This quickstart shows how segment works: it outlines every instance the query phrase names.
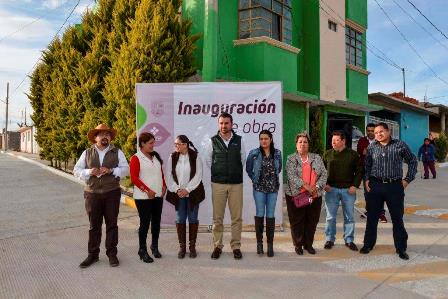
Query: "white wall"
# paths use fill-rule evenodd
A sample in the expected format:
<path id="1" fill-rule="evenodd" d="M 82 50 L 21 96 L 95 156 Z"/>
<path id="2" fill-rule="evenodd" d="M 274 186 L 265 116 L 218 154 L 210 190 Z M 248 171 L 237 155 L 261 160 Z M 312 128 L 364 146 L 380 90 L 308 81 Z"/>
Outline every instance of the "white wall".
<path id="1" fill-rule="evenodd" d="M 346 73 L 345 50 L 345 28 L 339 24 L 342 23 L 341 17 L 345 20 L 345 1 L 337 0 L 326 0 L 326 2 L 335 12 L 331 11 L 326 5 L 322 7 L 326 10 L 321 9 L 320 12 L 320 96 L 322 100 L 334 102 L 336 100 L 346 100 Z M 337 24 L 337 32 L 330 30 L 328 26 L 328 20 L 330 19 Z"/>

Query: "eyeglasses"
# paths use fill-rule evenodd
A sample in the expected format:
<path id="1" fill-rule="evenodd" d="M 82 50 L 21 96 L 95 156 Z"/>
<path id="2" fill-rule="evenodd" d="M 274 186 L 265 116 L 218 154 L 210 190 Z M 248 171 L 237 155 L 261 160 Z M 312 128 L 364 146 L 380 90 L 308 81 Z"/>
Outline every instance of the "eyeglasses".
<path id="1" fill-rule="evenodd" d="M 175 146 L 185 145 L 187 143 L 174 143 Z"/>
<path id="2" fill-rule="evenodd" d="M 108 132 L 101 132 L 99 133 L 95 136 L 104 137 L 111 137 L 111 134 Z"/>

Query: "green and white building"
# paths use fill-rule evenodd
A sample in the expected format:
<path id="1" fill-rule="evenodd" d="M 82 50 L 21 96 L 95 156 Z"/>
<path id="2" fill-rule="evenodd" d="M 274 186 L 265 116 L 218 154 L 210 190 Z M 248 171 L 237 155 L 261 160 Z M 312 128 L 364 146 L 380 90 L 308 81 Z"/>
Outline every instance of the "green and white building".
<path id="1" fill-rule="evenodd" d="M 182 15 L 192 19 L 193 23 L 192 34 L 201 34 L 195 55 L 198 71 L 198 80 L 207 81 L 283 81 L 284 130 L 283 135 L 285 156 L 295 151 L 294 138 L 297 132 L 310 129 L 310 124 L 316 112 L 321 111 L 322 121 L 319 129 L 324 145 L 330 130 L 344 128 L 351 133 L 351 124 L 364 129 L 366 112 L 376 110 L 376 106 L 368 105 L 368 75 L 366 58 L 367 0 L 183 0 Z"/>

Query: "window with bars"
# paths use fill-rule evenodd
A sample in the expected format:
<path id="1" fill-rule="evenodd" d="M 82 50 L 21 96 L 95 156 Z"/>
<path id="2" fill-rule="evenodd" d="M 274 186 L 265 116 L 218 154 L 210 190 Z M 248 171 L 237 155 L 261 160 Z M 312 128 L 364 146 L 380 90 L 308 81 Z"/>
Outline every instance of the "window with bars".
<path id="1" fill-rule="evenodd" d="M 292 19 L 291 6 L 292 0 L 239 0 L 239 38 L 243 39 L 252 37 L 267 36 L 291 45 L 292 37 Z"/>
<path id="2" fill-rule="evenodd" d="M 363 50 L 362 33 L 359 32 L 348 26 L 345 27 L 346 41 L 346 63 L 349 64 L 361 67 L 364 67 L 363 60 Z"/>

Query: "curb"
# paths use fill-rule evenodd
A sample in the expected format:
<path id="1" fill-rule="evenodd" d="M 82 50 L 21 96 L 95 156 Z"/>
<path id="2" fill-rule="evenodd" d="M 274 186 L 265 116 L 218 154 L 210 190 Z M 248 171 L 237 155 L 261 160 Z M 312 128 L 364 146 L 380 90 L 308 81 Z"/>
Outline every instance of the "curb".
<path id="1" fill-rule="evenodd" d="M 37 166 L 52 173 L 62 177 L 80 185 L 85 186 L 85 182 L 81 180 L 74 177 L 73 175 L 44 164 L 38 162 L 32 159 L 27 158 L 20 155 L 16 155 L 10 152 L 0 151 L 0 153 L 8 155 Z M 133 198 L 127 194 L 131 194 L 127 188 L 121 186 L 122 194 L 120 200 L 121 203 L 126 205 L 132 208 L 136 209 L 135 203 Z"/>

